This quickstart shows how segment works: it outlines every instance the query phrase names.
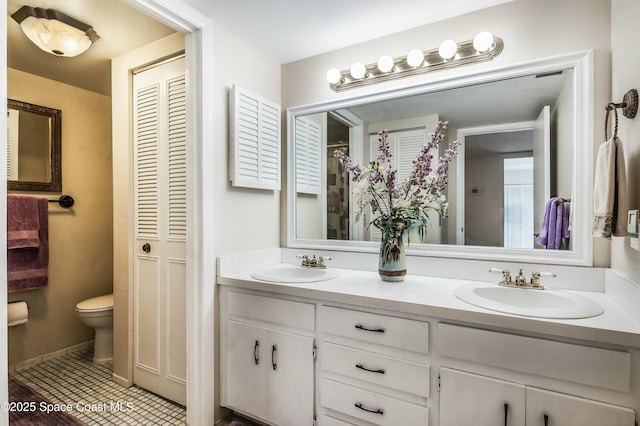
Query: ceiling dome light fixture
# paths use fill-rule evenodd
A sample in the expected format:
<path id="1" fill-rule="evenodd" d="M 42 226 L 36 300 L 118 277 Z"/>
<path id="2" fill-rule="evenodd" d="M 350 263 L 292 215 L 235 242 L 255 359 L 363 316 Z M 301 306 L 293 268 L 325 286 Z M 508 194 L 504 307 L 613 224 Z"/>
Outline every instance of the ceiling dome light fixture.
<path id="1" fill-rule="evenodd" d="M 456 55 L 458 47 L 456 43 L 452 40 L 446 40 L 441 43 L 438 50 L 440 57 L 446 60 L 450 60 Z"/>
<path id="2" fill-rule="evenodd" d="M 409 66 L 415 68 L 419 67 L 424 61 L 424 53 L 422 50 L 418 49 L 413 49 L 408 53 L 406 61 Z"/>
<path id="3" fill-rule="evenodd" d="M 86 51 L 99 37 L 92 27 L 53 9 L 46 9 L 23 6 L 11 16 L 21 27 L 26 36 L 37 46 L 42 50 L 57 56 L 74 57 Z"/>
<path id="4" fill-rule="evenodd" d="M 391 57 L 386 55 L 381 57 L 380 57 L 377 63 L 378 70 L 383 73 L 388 73 L 393 71 L 394 69 L 394 59 Z"/>
<path id="5" fill-rule="evenodd" d="M 353 78 L 358 80 L 363 78 L 367 76 L 366 68 L 362 63 L 358 62 L 352 65 L 350 69 L 350 73 Z"/>
<path id="6" fill-rule="evenodd" d="M 327 72 L 327 76 L 331 89 L 337 92 L 366 85 L 448 69 L 492 60 L 503 52 L 504 42 L 498 37 L 494 37 L 490 32 L 481 32 L 472 40 L 457 42 L 453 40 L 444 40 L 439 47 L 426 50 L 413 49 L 405 56 L 392 58 L 386 55 L 379 58 L 377 62 L 368 64 L 356 63 L 349 69 L 344 70 L 332 69 Z"/>
<path id="7" fill-rule="evenodd" d="M 491 49 L 494 44 L 494 36 L 489 32 L 485 31 L 481 32 L 474 38 L 473 43 L 474 48 L 480 53 L 486 52 Z"/>

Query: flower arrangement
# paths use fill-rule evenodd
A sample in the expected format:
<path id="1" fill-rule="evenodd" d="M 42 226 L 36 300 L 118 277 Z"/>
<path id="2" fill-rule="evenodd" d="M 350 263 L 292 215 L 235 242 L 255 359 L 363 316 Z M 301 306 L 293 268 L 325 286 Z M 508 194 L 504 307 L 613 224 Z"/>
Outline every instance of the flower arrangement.
<path id="1" fill-rule="evenodd" d="M 445 191 L 447 187 L 449 164 L 456 155 L 460 144 L 457 140 L 450 143 L 444 154 L 438 160 L 437 165 L 432 164 L 434 158 L 432 152 L 436 151 L 444 138 L 448 122 L 440 121 L 428 141 L 424 143 L 415 159 L 409 176 L 398 183 L 398 171 L 393 165 L 387 129 L 379 132 L 379 154 L 376 160 L 369 163 L 368 168 L 353 163 L 352 159 L 339 150 L 334 151 L 334 155 L 349 174 L 355 184 L 354 193 L 356 201 L 356 215 L 355 220 L 359 221 L 366 207 L 370 206 L 374 218 L 370 223 L 383 231 L 381 250 L 381 258 L 396 262 L 402 241 L 402 232 L 410 227 L 413 221 L 419 220 L 423 225 L 429 222 L 429 212 L 436 212 L 445 218 L 447 213 L 447 201 Z"/>

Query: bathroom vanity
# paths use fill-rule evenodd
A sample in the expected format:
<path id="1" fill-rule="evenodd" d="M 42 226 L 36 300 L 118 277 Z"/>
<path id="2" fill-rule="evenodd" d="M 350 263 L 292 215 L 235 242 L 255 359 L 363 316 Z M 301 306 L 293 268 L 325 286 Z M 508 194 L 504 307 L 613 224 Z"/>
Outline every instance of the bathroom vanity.
<path id="1" fill-rule="evenodd" d="M 245 415 L 273 425 L 338 425 L 361 424 L 392 425 L 491 425 L 634 426 L 640 406 L 640 323 L 603 293 L 579 292 L 604 307 L 604 313 L 592 318 L 556 320 L 510 315 L 479 308 L 455 298 L 454 290 L 470 281 L 409 275 L 402 284 L 383 283 L 374 272 L 339 269 L 339 277 L 321 282 L 293 283 L 262 282 L 251 277 L 251 271 L 233 272 L 233 268 L 222 268 L 218 281 L 220 288 L 221 348 L 221 405 Z"/>

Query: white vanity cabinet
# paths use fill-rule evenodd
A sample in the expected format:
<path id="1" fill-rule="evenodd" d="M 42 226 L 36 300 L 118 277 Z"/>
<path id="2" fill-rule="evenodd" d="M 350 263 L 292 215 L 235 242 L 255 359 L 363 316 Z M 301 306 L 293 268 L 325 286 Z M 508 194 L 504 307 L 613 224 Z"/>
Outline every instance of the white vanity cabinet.
<path id="1" fill-rule="evenodd" d="M 223 405 L 270 424 L 286 426 L 312 425 L 314 420 L 314 356 L 315 348 L 313 335 L 315 320 L 315 305 L 230 291 L 222 293 L 224 298 L 223 357 L 222 378 L 223 388 Z"/>
<path id="2" fill-rule="evenodd" d="M 429 350 L 429 323 L 405 318 L 328 306 L 319 306 L 319 332 L 321 339 L 319 350 L 320 380 L 319 401 L 321 408 L 320 425 L 348 424 L 405 425 L 429 425 L 429 411 L 427 407 L 430 387 L 430 367 L 426 361 Z"/>
<path id="3" fill-rule="evenodd" d="M 465 425 L 488 426 L 503 425 L 514 426 L 635 426 L 635 414 L 631 409 L 519 384 L 446 368 L 441 368 L 440 373 L 440 426 L 454 426 Z"/>
<path id="4" fill-rule="evenodd" d="M 632 409 L 550 390 L 541 389 L 528 383 L 530 377 L 545 377 L 556 386 L 564 386 L 554 381 L 559 379 L 568 384 L 574 383 L 625 393 L 631 390 L 631 358 L 629 352 L 568 343 L 447 324 L 438 324 L 439 336 L 438 349 L 441 356 L 440 383 L 440 426 L 454 426 L 468 424 L 483 426 L 503 425 L 518 426 L 635 426 L 635 413 Z M 473 371 L 460 371 L 449 366 L 456 363 L 460 359 L 468 369 L 485 369 L 490 366 L 500 376 L 515 377 L 511 372 L 526 373 L 520 376 L 519 383 L 478 374 Z"/>

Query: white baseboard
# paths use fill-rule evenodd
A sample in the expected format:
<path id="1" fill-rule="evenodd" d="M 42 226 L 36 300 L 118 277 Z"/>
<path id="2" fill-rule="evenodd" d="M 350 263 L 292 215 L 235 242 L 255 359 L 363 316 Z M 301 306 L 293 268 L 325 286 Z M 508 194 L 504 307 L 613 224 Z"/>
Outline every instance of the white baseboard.
<path id="1" fill-rule="evenodd" d="M 112 373 L 112 381 L 124 387 L 130 387 L 134 384 L 129 380 L 114 373 Z"/>

